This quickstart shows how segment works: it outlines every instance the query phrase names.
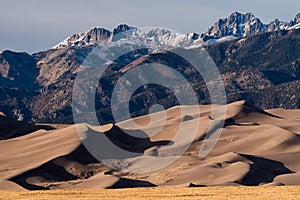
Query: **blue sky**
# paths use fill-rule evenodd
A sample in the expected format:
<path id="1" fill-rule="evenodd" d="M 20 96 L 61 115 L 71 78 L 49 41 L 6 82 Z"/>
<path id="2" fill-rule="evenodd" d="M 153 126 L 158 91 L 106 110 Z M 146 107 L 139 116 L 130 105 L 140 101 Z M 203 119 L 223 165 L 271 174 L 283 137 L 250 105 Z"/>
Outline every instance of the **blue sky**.
<path id="1" fill-rule="evenodd" d="M 229 16 L 233 11 L 246 12 L 252 12 L 265 23 L 269 22 L 276 18 L 287 21 L 291 20 L 296 14 L 300 12 L 300 0 L 294 0 L 285 1 L 277 0 L 206 0 L 126 0 L 53 0 L 49 1 L 43 0 L 0 0 L 0 50 L 8 49 L 16 51 L 26 51 L 30 53 L 36 52 L 48 49 L 73 33 L 83 32 L 95 26 L 111 29 L 119 24 L 124 23 L 134 26 L 145 27 L 149 27 L 153 26 L 174 29 L 183 33 L 194 32 L 201 33 L 206 31 L 217 19 Z"/>

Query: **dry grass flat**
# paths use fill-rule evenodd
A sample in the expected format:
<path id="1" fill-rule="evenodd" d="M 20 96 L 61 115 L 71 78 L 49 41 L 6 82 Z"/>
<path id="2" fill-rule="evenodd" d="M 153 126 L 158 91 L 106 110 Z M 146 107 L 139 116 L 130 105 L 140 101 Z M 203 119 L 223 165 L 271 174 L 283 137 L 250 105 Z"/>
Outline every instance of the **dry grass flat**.
<path id="1" fill-rule="evenodd" d="M 260 200 L 258 199 L 287 200 L 300 199 L 300 186 L 294 186 L 290 187 L 284 186 L 278 187 L 212 187 L 190 188 L 149 188 L 127 189 L 112 189 L 84 190 L 62 190 L 40 191 L 0 191 L 0 199 L 22 199 L 26 200 L 47 199 L 68 199 L 72 200 L 77 199 L 89 199 L 113 200 L 117 199 L 140 200 L 156 199 L 160 200 L 164 199 L 181 200 L 187 200 L 199 199 L 203 200 L 207 199 L 214 200 L 228 199 L 232 200 L 237 199 L 251 199 Z"/>

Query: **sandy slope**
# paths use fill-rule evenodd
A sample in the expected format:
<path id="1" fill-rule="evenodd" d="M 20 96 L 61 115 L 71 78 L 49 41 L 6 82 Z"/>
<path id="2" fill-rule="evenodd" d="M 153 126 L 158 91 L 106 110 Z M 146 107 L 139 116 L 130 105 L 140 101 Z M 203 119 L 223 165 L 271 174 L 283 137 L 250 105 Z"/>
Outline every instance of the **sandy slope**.
<path id="1" fill-rule="evenodd" d="M 49 189 L 72 188 L 79 189 L 145 187 L 160 187 L 218 185 L 300 185 L 300 110 L 288 110 L 278 109 L 263 111 L 242 101 L 226 105 L 226 119 L 222 133 L 216 145 L 206 158 L 200 159 L 198 154 L 204 138 L 208 133 L 208 127 L 211 122 L 217 122 L 218 116 L 211 117 L 211 106 L 193 106 L 175 107 L 163 112 L 155 113 L 150 116 L 139 117 L 134 120 L 142 129 L 127 121 L 114 125 L 108 125 L 104 127 L 97 127 L 85 124 L 79 125 L 80 129 L 85 136 L 85 140 L 97 141 L 107 137 L 113 144 L 124 150 L 136 153 L 137 157 L 125 157 L 115 162 L 113 166 L 122 167 L 127 171 L 111 169 L 90 155 L 80 140 L 74 125 L 62 126 L 33 125 L 14 121 L 1 113 L 0 120 L 1 127 L 0 132 L 3 139 L 0 143 L 0 189 L 20 190 L 25 189 Z M 149 167 L 155 168 L 161 162 L 167 162 L 174 158 L 178 159 L 162 169 L 155 171 L 143 173 L 131 173 L 134 171 Z M 183 156 L 178 155 L 191 140 L 193 142 Z M 101 152 L 107 150 L 106 146 L 100 146 Z M 108 151 L 106 159 L 113 160 Z M 148 156 L 146 161 L 140 156 L 144 154 Z M 221 106 L 214 106 L 216 110 L 224 108 Z M 195 131 L 192 140 L 189 134 Z M 178 130 L 182 130 L 184 134 L 177 134 Z M 99 129 L 106 132 L 100 134 Z"/>

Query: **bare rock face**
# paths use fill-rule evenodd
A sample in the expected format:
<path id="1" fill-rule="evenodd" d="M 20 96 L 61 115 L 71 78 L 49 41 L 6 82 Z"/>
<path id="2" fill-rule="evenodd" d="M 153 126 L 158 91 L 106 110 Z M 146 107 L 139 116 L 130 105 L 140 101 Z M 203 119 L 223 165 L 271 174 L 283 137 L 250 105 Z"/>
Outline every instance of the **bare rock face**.
<path id="1" fill-rule="evenodd" d="M 242 37 L 252 35 L 256 33 L 263 32 L 265 32 L 267 27 L 257 18 L 251 13 L 247 13 L 243 14 L 236 12 L 229 16 L 230 17 L 224 19 L 220 19 L 214 26 L 210 28 L 206 35 L 215 38 L 219 38 L 223 37 L 228 36 Z"/>
<path id="2" fill-rule="evenodd" d="M 117 28 L 116 27 L 113 31 L 114 36 L 115 35 L 121 32 L 129 31 L 129 30 L 133 29 L 133 28 L 125 24 L 120 24 L 122 25 L 118 25 Z"/>
<path id="3" fill-rule="evenodd" d="M 114 36 L 121 33 L 121 32 L 125 32 L 134 29 L 125 24 L 122 24 L 118 26 L 112 31 L 110 31 L 104 28 L 99 28 L 95 27 L 91 29 L 84 33 L 74 34 L 69 37 L 54 47 L 55 49 L 73 46 L 84 46 L 94 44 L 99 44 L 105 42 L 117 40 L 113 38 Z"/>
<path id="4" fill-rule="evenodd" d="M 85 33 L 74 34 L 68 38 L 62 43 L 57 46 L 57 48 L 60 48 L 70 46 L 83 46 L 87 44 L 95 44 L 100 43 L 107 40 L 111 37 L 111 33 L 110 31 L 103 28 L 92 28 L 92 29 Z"/>
<path id="5" fill-rule="evenodd" d="M 36 77 L 38 73 L 38 69 L 36 67 L 36 62 L 34 58 L 30 55 L 26 53 L 18 53 L 10 51 L 3 51 L 0 55 L 0 78 L 1 86 L 13 87 L 20 88 L 38 88 L 38 84 L 34 82 Z"/>
<path id="6" fill-rule="evenodd" d="M 300 23 L 300 13 L 298 13 L 295 17 L 293 23 L 296 24 Z"/>

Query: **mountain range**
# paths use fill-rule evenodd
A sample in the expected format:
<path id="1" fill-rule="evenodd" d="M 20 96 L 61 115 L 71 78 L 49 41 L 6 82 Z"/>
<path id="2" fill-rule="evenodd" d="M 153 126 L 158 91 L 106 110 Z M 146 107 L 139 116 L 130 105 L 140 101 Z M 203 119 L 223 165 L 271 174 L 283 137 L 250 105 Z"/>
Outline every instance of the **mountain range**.
<path id="1" fill-rule="evenodd" d="M 0 110 L 9 115 L 20 120 L 46 122 L 72 123 L 72 93 L 74 81 L 82 63 L 97 44 L 118 44 L 121 40 L 143 46 L 157 46 L 182 47 L 191 50 L 195 48 L 204 47 L 213 59 L 221 72 L 227 94 L 228 102 L 244 99 L 256 106 L 266 109 L 278 107 L 287 108 L 300 108 L 300 97 L 299 92 L 300 86 L 300 13 L 290 22 L 275 20 L 267 25 L 250 13 L 243 14 L 235 12 L 227 18 L 218 20 L 206 33 L 201 34 L 195 33 L 183 34 L 160 28 L 143 29 L 123 24 L 111 31 L 101 28 L 94 28 L 84 33 L 74 34 L 47 51 L 39 52 L 31 55 L 23 52 L 4 51 L 0 53 Z M 154 62 L 164 64 L 172 61 L 172 66 L 186 76 L 197 94 L 200 104 L 207 104 L 211 102 L 205 83 L 197 74 L 184 70 L 190 66 L 186 62 L 167 51 L 161 52 L 156 52 L 149 54 L 145 49 L 124 56 L 109 68 L 109 73 L 99 85 L 96 96 L 96 107 L 99 120 L 103 123 L 114 121 L 110 108 L 110 93 L 118 79 L 123 75 L 123 69 L 129 66 L 133 68 L 141 64 Z M 133 94 L 131 98 L 131 111 L 133 117 L 140 116 L 146 114 L 151 106 L 158 103 L 167 108 L 179 104 L 169 90 L 149 85 L 144 89 Z M 119 98 L 128 93 L 125 87 L 123 94 L 119 94 Z"/>
<path id="2" fill-rule="evenodd" d="M 137 43 L 143 42 L 146 43 L 151 43 L 156 46 L 161 45 L 166 45 L 178 47 L 189 48 L 199 47 L 208 43 L 210 44 L 219 41 L 230 40 L 260 33 L 271 32 L 275 31 L 295 29 L 300 27 L 300 13 L 296 15 L 294 19 L 289 22 L 281 21 L 277 19 L 265 25 L 260 19 L 255 17 L 252 13 L 245 13 L 233 12 L 228 18 L 220 19 L 205 33 L 200 34 L 198 33 L 192 33 L 184 34 L 160 28 L 145 28 L 141 29 L 136 27 L 132 27 L 125 24 L 117 26 L 114 30 L 110 31 L 104 28 L 99 28 L 95 27 L 86 32 L 72 35 L 53 47 L 55 49 L 72 46 L 86 46 L 94 44 L 99 44 L 107 42 L 115 42 L 121 39 L 119 33 L 123 32 L 127 33 L 126 37 Z"/>

